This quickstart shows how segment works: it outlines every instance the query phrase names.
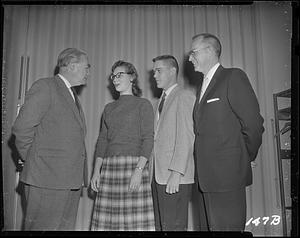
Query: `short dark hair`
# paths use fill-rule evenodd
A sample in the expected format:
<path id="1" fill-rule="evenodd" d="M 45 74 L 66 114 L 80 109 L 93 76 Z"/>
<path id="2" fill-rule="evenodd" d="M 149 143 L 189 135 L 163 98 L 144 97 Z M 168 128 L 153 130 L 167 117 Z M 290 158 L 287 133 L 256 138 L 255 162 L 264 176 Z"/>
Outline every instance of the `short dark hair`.
<path id="1" fill-rule="evenodd" d="M 175 57 L 171 55 L 160 55 L 162 56 L 158 56 L 152 59 L 153 62 L 159 61 L 163 61 L 168 63 L 170 66 L 175 68 L 176 70 L 176 76 L 178 75 L 179 69 L 178 63 Z"/>
<path id="2" fill-rule="evenodd" d="M 142 95 L 142 91 L 140 87 L 139 88 L 138 78 L 138 74 L 136 69 L 133 64 L 122 60 L 119 60 L 113 64 L 111 71 L 113 73 L 114 70 L 118 67 L 125 67 L 127 72 L 126 73 L 131 75 L 133 76 L 132 83 L 132 91 L 133 95 L 140 97 Z"/>
<path id="3" fill-rule="evenodd" d="M 59 67 L 59 68 L 67 66 L 70 63 L 76 62 L 80 62 L 82 54 L 83 55 L 87 56 L 87 54 L 85 52 L 75 48 L 68 48 L 64 50 L 59 54 L 57 62 L 57 67 Z"/>
<path id="4" fill-rule="evenodd" d="M 208 33 L 200 33 L 202 34 L 198 34 L 193 37 L 192 40 L 197 40 L 195 39 L 201 38 L 202 41 L 206 43 L 207 43 L 213 47 L 219 59 L 221 55 L 222 46 L 221 48 L 221 44 L 220 41 L 215 35 Z"/>

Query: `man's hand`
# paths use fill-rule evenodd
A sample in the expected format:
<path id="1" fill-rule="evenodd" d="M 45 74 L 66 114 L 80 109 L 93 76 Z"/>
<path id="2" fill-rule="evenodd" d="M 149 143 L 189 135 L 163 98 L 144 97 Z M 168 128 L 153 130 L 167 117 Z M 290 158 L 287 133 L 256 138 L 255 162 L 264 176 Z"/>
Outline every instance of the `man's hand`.
<path id="1" fill-rule="evenodd" d="M 181 174 L 179 172 L 173 171 L 172 170 L 171 174 L 168 179 L 166 189 L 166 193 L 171 194 L 175 194 L 173 193 L 179 192 L 179 186 Z"/>

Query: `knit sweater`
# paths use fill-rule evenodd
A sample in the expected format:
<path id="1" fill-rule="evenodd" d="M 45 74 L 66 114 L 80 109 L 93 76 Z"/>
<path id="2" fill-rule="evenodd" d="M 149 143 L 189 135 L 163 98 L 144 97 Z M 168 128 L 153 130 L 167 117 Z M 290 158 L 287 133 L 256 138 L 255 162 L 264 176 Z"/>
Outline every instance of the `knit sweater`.
<path id="1" fill-rule="evenodd" d="M 118 100 L 108 104 L 105 106 L 101 120 L 100 126 L 100 130 L 96 146 L 96 156 L 99 157 L 124 156 L 143 156 L 148 159 L 149 159 L 153 147 L 154 129 L 154 114 L 152 105 L 147 99 L 138 97 L 131 95 L 121 95 Z"/>

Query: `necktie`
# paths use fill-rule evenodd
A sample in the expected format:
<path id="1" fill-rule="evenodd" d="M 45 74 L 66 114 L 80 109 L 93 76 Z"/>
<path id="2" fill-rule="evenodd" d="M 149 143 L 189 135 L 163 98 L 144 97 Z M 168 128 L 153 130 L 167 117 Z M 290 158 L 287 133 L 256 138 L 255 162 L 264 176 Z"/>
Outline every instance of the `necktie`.
<path id="1" fill-rule="evenodd" d="M 76 91 L 74 87 L 71 87 L 71 89 L 73 93 L 75 101 L 76 107 L 77 105 L 77 109 L 79 110 L 80 113 L 80 108 L 79 101 Z"/>
<path id="2" fill-rule="evenodd" d="M 163 108 L 164 103 L 165 101 L 166 93 L 164 92 L 161 100 L 158 108 L 159 114 L 160 114 Z"/>

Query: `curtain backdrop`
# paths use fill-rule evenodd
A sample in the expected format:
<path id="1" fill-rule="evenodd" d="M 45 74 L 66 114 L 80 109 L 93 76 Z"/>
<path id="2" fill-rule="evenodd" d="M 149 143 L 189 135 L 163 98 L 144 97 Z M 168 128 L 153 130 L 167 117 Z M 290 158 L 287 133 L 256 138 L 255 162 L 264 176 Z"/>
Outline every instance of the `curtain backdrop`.
<path id="1" fill-rule="evenodd" d="M 132 62 L 138 70 L 140 85 L 143 91 L 143 96 L 155 104 L 160 95 L 156 88 L 152 73 L 152 58 L 162 54 L 170 54 L 176 57 L 180 65 L 179 83 L 194 89 L 201 82 L 202 76 L 194 71 L 186 56 L 191 44 L 191 39 L 196 33 L 209 32 L 218 36 L 222 45 L 221 63 L 225 67 L 239 67 L 246 72 L 258 98 L 262 115 L 265 120 L 262 146 L 258 154 L 253 172 L 253 185 L 247 188 L 247 220 L 260 218 L 260 224 L 249 223 L 245 229 L 256 235 L 282 235 L 282 222 L 277 225 L 270 223 L 273 215 L 281 216 L 280 200 L 274 132 L 272 121 L 274 117 L 273 94 L 291 87 L 290 71 L 291 67 L 291 4 L 287 2 L 255 2 L 251 5 L 169 5 L 76 5 L 4 6 L 4 22 L 2 96 L 2 146 L 4 221 L 4 230 L 20 230 L 23 215 L 20 196 L 16 191 L 16 172 L 11 143 L 11 127 L 16 117 L 19 89 L 21 56 L 28 56 L 28 87 L 37 79 L 53 75 L 54 69 L 59 52 L 68 47 L 77 47 L 87 52 L 91 66 L 90 81 L 81 91 L 80 99 L 86 117 L 87 129 L 86 141 L 88 157 L 89 175 L 92 175 L 95 145 L 99 130 L 100 117 L 105 105 L 114 100 L 109 88 L 108 79 L 112 64 L 120 59 Z M 84 188 L 78 212 L 77 230 L 89 230 L 94 195 L 88 190 Z M 189 230 L 198 230 L 198 224 L 194 201 L 198 199 L 194 193 L 189 210 Z M 270 221 L 263 225 L 262 217 L 269 217 Z"/>

